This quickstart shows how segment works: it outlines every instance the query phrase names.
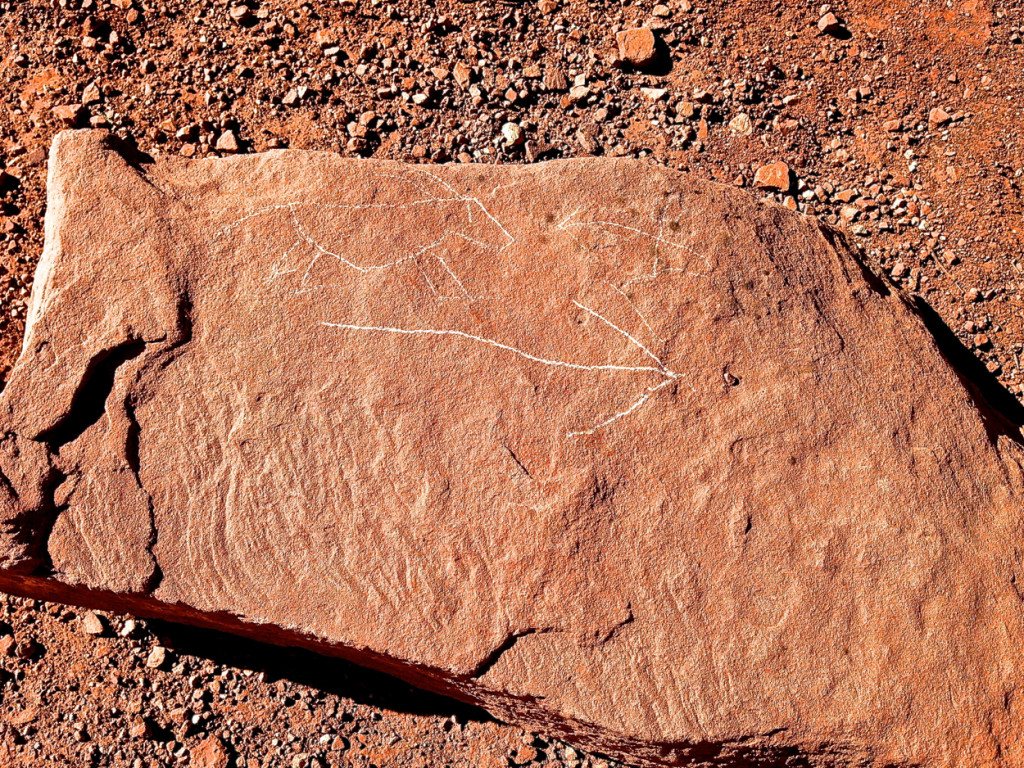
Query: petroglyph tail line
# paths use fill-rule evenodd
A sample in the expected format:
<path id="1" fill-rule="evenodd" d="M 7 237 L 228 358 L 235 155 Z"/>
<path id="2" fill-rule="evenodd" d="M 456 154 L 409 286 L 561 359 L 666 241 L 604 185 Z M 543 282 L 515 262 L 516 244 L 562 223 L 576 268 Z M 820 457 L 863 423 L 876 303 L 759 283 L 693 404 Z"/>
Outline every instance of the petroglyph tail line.
<path id="1" fill-rule="evenodd" d="M 339 323 L 323 322 L 323 326 L 344 330 L 426 336 L 450 336 L 462 338 L 503 350 L 537 363 L 545 365 L 583 371 L 607 371 L 637 373 L 652 373 L 664 377 L 671 375 L 662 367 L 646 366 L 628 366 L 609 364 L 588 365 L 544 358 L 533 355 L 523 350 L 483 337 L 452 329 L 409 329 L 381 326 L 369 326 Z"/>

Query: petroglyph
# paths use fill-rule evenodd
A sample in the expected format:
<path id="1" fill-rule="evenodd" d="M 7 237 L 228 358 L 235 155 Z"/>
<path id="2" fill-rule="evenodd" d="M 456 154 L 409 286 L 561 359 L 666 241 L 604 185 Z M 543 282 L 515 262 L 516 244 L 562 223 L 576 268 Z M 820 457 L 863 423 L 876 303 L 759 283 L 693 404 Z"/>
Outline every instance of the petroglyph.
<path id="1" fill-rule="evenodd" d="M 195 623 L 347 657 L 486 708 L 500 718 L 641 766 L 1024 766 L 1024 709 L 1006 704 L 1024 687 L 1024 615 L 1020 608 L 1024 484 L 1019 412 L 990 405 L 908 302 L 870 276 L 846 244 L 799 216 L 735 190 L 634 161 L 593 159 L 521 167 L 459 165 L 425 168 L 292 151 L 226 159 L 129 161 L 106 133 L 60 133 L 50 159 L 46 246 L 34 286 L 24 349 L 0 399 L 0 590 Z"/>
<path id="2" fill-rule="evenodd" d="M 472 256 L 478 260 L 497 257 L 518 242 L 503 222 L 476 196 L 460 192 L 433 173 L 414 168 L 405 174 L 385 174 L 400 185 L 413 186 L 421 197 L 410 201 L 392 203 L 363 201 L 347 203 L 315 204 L 299 201 L 265 207 L 238 217 L 220 228 L 220 236 L 229 236 L 240 228 L 260 223 L 265 217 L 284 214 L 284 226 L 290 226 L 296 235 L 270 270 L 268 281 L 297 274 L 296 293 L 346 288 L 346 282 L 312 284 L 311 276 L 321 259 L 326 258 L 359 275 L 367 276 L 408 265 L 417 269 L 425 285 L 438 301 L 457 299 L 468 301 L 506 301 L 504 292 L 473 294 L 449 262 L 457 255 L 450 250 L 453 243 L 473 246 Z M 651 366 L 573 362 L 548 359 L 500 341 L 455 328 L 399 328 L 372 323 L 338 322 L 323 321 L 323 326 L 344 331 L 436 337 L 474 342 L 500 349 L 534 363 L 585 371 L 598 371 L 661 377 L 652 384 L 641 388 L 625 408 L 600 417 L 596 424 L 567 430 L 567 437 L 589 436 L 638 411 L 657 393 L 683 377 L 671 369 L 633 334 L 573 298 L 572 304 L 598 320 L 611 331 L 624 337 L 634 348 L 657 365 Z M 605 280 L 605 286 L 624 299 L 645 333 L 654 334 L 654 329 L 625 291 L 639 280 L 654 278 L 664 273 L 677 272 L 704 278 L 711 270 L 710 260 L 687 244 L 664 237 L 664 219 L 658 220 L 658 233 L 613 220 L 615 212 L 599 208 L 600 219 L 589 218 L 580 206 L 550 229 L 552 234 L 568 237 L 579 244 L 576 229 L 586 228 L 610 234 L 620 247 L 628 247 L 628 239 L 636 237 L 700 262 L 703 271 L 671 266 L 672 261 L 655 254 L 652 271 L 626 279 L 621 287 Z M 372 251 L 373 232 L 358 231 L 358 235 L 372 243 L 354 241 L 342 220 L 334 217 L 359 217 L 418 208 L 438 213 L 454 204 L 466 206 L 461 228 L 448 228 L 428 243 L 417 244 L 402 255 Z M 419 262 L 421 258 L 433 259 L 458 288 L 456 293 L 442 292 Z M 327 228 L 328 243 L 311 235 L 302 218 L 330 214 L 332 222 Z M 464 231 L 485 221 L 494 236 L 489 242 Z M 521 179 L 493 187 L 483 199 L 491 200 L 502 191 L 522 188 Z M 345 252 L 370 250 L 371 259 L 355 260 Z M 531 220 L 531 211 L 525 211 L 525 219 Z"/>

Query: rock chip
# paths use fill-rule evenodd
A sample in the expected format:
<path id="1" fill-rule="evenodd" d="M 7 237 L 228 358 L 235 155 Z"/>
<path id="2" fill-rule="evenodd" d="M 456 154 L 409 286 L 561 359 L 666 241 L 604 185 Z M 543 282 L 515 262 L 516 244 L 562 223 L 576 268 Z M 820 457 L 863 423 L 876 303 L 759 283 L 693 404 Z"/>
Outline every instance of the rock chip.
<path id="1" fill-rule="evenodd" d="M 237 135 L 233 130 L 225 130 L 218 138 L 215 147 L 218 151 L 229 153 L 236 153 L 240 151 L 242 147 Z"/>
<path id="2" fill-rule="evenodd" d="M 129 726 L 129 735 L 135 739 L 145 739 L 150 738 L 153 734 L 153 728 L 151 723 L 144 717 L 138 716 L 133 718 Z"/>
<path id="3" fill-rule="evenodd" d="M 637 161 L 593 159 L 538 164 L 415 166 L 296 151 L 193 161 L 168 156 L 139 160 L 101 131 L 59 133 L 51 153 L 45 246 L 31 297 L 24 350 L 0 398 L 0 590 L 187 622 L 342 656 L 487 708 L 500 718 L 641 765 L 1021 766 L 1024 714 L 1012 704 L 1024 686 L 1023 475 L 1019 409 L 936 320 L 871 272 L 839 234 L 738 190 Z M 230 756 L 213 737 L 192 749 L 192 766 L 221 768 Z"/>
<path id="4" fill-rule="evenodd" d="M 789 191 L 791 183 L 791 173 L 787 164 L 780 161 L 759 167 L 755 172 L 754 183 L 759 188 L 783 192 Z"/>
<path id="5" fill-rule="evenodd" d="M 87 112 L 86 108 L 80 104 L 67 104 L 54 107 L 52 110 L 53 115 L 64 125 L 68 127 L 75 127 L 81 123 Z"/>
<path id="6" fill-rule="evenodd" d="M 591 95 L 591 91 L 589 87 L 585 85 L 575 85 L 560 99 L 560 105 L 564 108 L 572 107 L 587 99 Z"/>
<path id="7" fill-rule="evenodd" d="M 106 626 L 102 618 L 92 611 L 86 611 L 81 618 L 81 627 L 84 632 L 96 636 L 103 635 L 106 631 Z"/>
<path id="8" fill-rule="evenodd" d="M 25 659 L 30 659 L 36 654 L 38 647 L 36 643 L 30 638 L 27 638 L 16 644 L 15 654 L 18 658 Z"/>
<path id="9" fill-rule="evenodd" d="M 86 85 L 83 90 L 82 99 L 82 105 L 89 105 L 101 101 L 102 98 L 102 94 L 98 85 L 94 82 Z"/>
<path id="10" fill-rule="evenodd" d="M 562 69 L 556 66 L 549 66 L 544 70 L 543 79 L 543 84 L 548 90 L 557 92 L 569 90 L 570 85 L 569 81 Z"/>
<path id="11" fill-rule="evenodd" d="M 817 26 L 822 33 L 837 36 L 847 34 L 846 28 L 840 20 L 833 13 L 829 12 L 822 15 L 818 22 Z"/>
<path id="12" fill-rule="evenodd" d="M 251 24 L 254 20 L 251 9 L 244 5 L 235 5 L 230 8 L 228 12 L 231 20 L 240 25 L 247 26 Z"/>
<path id="13" fill-rule="evenodd" d="M 730 120 L 728 125 L 731 131 L 736 134 L 745 136 L 751 134 L 753 126 L 750 117 L 745 113 L 740 113 Z"/>
<path id="14" fill-rule="evenodd" d="M 951 121 L 951 117 L 942 107 L 935 107 L 929 111 L 929 125 L 932 129 L 945 125 Z"/>
<path id="15" fill-rule="evenodd" d="M 162 667 L 166 660 L 167 656 L 167 651 L 165 647 L 156 644 L 150 651 L 146 659 L 146 666 L 150 668 L 155 669 Z"/>
<path id="16" fill-rule="evenodd" d="M 452 74 L 457 84 L 461 87 L 467 87 L 471 81 L 472 75 L 472 70 L 466 63 L 459 61 L 453 67 Z"/>
<path id="17" fill-rule="evenodd" d="M 231 760 L 229 751 L 220 739 L 215 736 L 208 736 L 196 747 L 191 751 L 189 764 L 191 768 L 228 768 Z"/>
<path id="18" fill-rule="evenodd" d="M 657 56 L 657 41 L 653 30 L 647 27 L 640 27 L 621 31 L 616 34 L 616 38 L 620 59 L 636 67 L 644 67 L 653 63 Z"/>
<path id="19" fill-rule="evenodd" d="M 506 146 L 515 146 L 521 144 L 525 141 L 524 134 L 522 128 L 517 123 L 508 122 L 503 125 L 501 130 L 503 141 Z"/>

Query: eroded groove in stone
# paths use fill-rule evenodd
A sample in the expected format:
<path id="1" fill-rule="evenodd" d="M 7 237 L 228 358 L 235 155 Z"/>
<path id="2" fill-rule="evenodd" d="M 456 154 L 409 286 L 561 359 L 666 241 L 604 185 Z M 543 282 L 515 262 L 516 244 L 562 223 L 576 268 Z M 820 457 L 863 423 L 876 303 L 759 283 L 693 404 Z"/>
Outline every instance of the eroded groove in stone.
<path id="1" fill-rule="evenodd" d="M 1017 765 L 1024 761 L 1019 695 L 1023 633 L 1020 409 L 956 359 L 939 325 L 870 272 L 834 233 L 743 193 L 631 161 L 584 160 L 525 167 L 413 166 L 291 151 L 222 160 L 126 160 L 105 133 L 61 133 L 52 149 L 46 247 L 33 295 L 25 349 L 0 400 L 0 587 L 21 593 L 161 616 L 341 655 L 485 706 L 497 715 L 635 762 L 670 765 Z"/>

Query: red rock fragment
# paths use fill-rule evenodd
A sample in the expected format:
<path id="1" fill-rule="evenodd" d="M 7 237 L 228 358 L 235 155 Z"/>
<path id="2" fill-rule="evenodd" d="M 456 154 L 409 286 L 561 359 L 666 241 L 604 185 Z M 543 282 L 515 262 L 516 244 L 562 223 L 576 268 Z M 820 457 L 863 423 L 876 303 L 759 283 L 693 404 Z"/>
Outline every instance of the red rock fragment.
<path id="1" fill-rule="evenodd" d="M 224 744 L 215 736 L 208 736 L 195 748 L 191 751 L 190 760 L 190 768 L 228 768 L 230 761 L 230 754 Z"/>
<path id="2" fill-rule="evenodd" d="M 759 167 L 755 173 L 754 180 L 754 185 L 760 188 L 776 191 L 784 192 L 789 190 L 791 183 L 790 169 L 786 163 L 780 161 Z"/>
<path id="3" fill-rule="evenodd" d="M 54 107 L 52 110 L 53 115 L 66 127 L 77 127 L 82 121 L 87 112 L 84 106 L 80 104 L 67 104 Z"/>
<path id="4" fill-rule="evenodd" d="M 133 718 L 129 726 L 129 735 L 135 739 L 146 739 L 151 737 L 153 733 L 153 729 L 151 724 L 146 718 L 137 716 Z"/>
<path id="5" fill-rule="evenodd" d="M 636 67 L 646 67 L 655 60 L 657 54 L 656 43 L 656 38 L 653 31 L 647 27 L 641 27 L 619 31 L 616 36 L 620 59 Z"/>
<path id="6" fill-rule="evenodd" d="M 243 148 L 234 130 L 225 130 L 219 137 L 216 143 L 216 150 L 228 153 L 237 153 Z"/>
<path id="7" fill-rule="evenodd" d="M 460 61 L 455 64 L 452 70 L 452 74 L 457 84 L 462 87 L 467 87 L 471 81 L 472 73 L 472 69 L 463 62 Z"/>
<path id="8" fill-rule="evenodd" d="M 945 110 L 940 107 L 936 107 L 929 111 L 929 126 L 933 129 L 945 125 L 951 121 L 951 117 Z"/>
<path id="9" fill-rule="evenodd" d="M 822 33 L 837 36 L 842 35 L 846 32 L 846 28 L 842 23 L 833 13 L 830 12 L 823 15 L 818 22 L 818 28 Z"/>

